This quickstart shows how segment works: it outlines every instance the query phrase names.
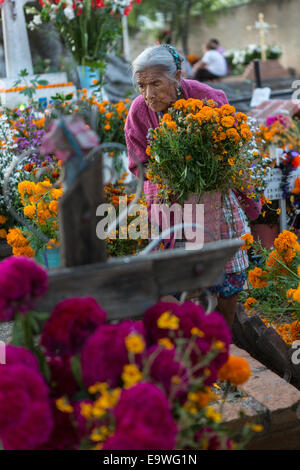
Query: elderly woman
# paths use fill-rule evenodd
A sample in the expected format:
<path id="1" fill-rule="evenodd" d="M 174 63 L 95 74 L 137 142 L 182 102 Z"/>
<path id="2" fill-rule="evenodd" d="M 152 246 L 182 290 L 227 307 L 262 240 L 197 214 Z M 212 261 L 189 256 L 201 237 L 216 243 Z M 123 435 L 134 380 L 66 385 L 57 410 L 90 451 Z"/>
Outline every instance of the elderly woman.
<path id="1" fill-rule="evenodd" d="M 133 62 L 133 71 L 140 94 L 132 103 L 125 125 L 125 134 L 129 157 L 129 170 L 138 177 L 137 157 L 144 166 L 144 192 L 149 201 L 157 193 L 157 186 L 145 179 L 148 157 L 146 152 L 148 132 L 150 128 L 156 128 L 159 124 L 159 120 L 178 99 L 213 99 L 219 106 L 228 103 L 226 96 L 223 91 L 214 89 L 197 81 L 181 79 L 181 70 L 182 58 L 175 48 L 169 45 L 160 45 L 145 49 Z M 214 291 L 218 298 L 217 308 L 225 317 L 229 325 L 232 325 L 236 308 L 238 292 L 242 290 L 246 278 L 245 271 L 248 266 L 248 259 L 245 251 L 239 250 L 235 256 L 225 267 L 225 278 L 223 286 L 215 286 Z M 232 191 L 231 191 L 222 209 L 222 218 L 220 230 L 222 239 L 226 239 L 242 235 L 248 231 L 245 215 Z M 227 221 L 231 218 L 234 222 L 237 235 L 233 235 L 231 231 L 232 225 Z"/>

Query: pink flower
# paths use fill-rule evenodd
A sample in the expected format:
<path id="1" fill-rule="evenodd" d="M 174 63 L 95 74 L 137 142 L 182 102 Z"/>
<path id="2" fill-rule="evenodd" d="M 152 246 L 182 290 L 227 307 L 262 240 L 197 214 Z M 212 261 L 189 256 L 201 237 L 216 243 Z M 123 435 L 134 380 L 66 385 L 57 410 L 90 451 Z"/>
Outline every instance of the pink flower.
<path id="1" fill-rule="evenodd" d="M 119 383 L 124 365 L 129 362 L 128 353 L 125 343 L 125 339 L 130 333 L 135 332 L 143 335 L 142 323 L 127 320 L 117 324 L 107 324 L 99 327 L 91 337 L 87 341 L 82 351 L 81 358 L 82 371 L 84 384 L 88 387 L 98 382 L 108 382 L 112 387 L 116 387 Z M 138 361 L 141 354 L 136 356 Z"/>
<path id="2" fill-rule="evenodd" d="M 5 348 L 6 356 L 5 365 L 12 365 L 18 364 L 23 365 L 32 369 L 39 373 L 39 364 L 37 359 L 35 355 L 25 348 L 20 346 L 6 345 Z"/>
<path id="3" fill-rule="evenodd" d="M 41 343 L 45 348 L 48 355 L 53 356 L 59 355 L 62 356 L 70 356 L 78 353 L 84 345 L 86 340 L 98 327 L 106 321 L 106 314 L 99 306 L 95 299 L 90 297 L 83 298 L 69 298 L 57 304 L 49 319 L 45 324 L 42 336 Z"/>
<path id="4" fill-rule="evenodd" d="M 21 364 L 13 364 L 0 366 L 0 439 L 5 450 L 33 450 L 38 446 L 46 442 L 49 437 L 52 430 L 53 424 L 48 394 L 48 390 L 42 376 L 34 369 Z"/>
<path id="5" fill-rule="evenodd" d="M 167 397 L 157 386 L 150 383 L 141 383 L 129 389 L 123 389 L 118 403 L 115 409 L 116 429 L 115 434 L 104 443 L 103 450 L 170 450 L 174 449 L 176 436 L 178 430 L 172 415 L 169 403 Z"/>
<path id="6" fill-rule="evenodd" d="M 62 126 L 62 121 L 57 120 L 52 122 L 48 132 L 43 138 L 42 142 L 41 151 L 42 155 L 46 155 L 54 153 L 60 160 L 65 161 L 69 159 L 75 151 L 70 140 L 66 134 Z M 78 118 L 75 116 L 68 116 L 64 118 L 63 123 L 65 125 L 67 132 L 70 137 L 79 147 L 84 154 L 89 150 L 99 145 L 99 138 L 97 134 L 87 126 L 83 120 Z"/>
<path id="7" fill-rule="evenodd" d="M 15 314 L 19 313 L 24 314 L 33 308 L 37 299 L 41 297 L 46 291 L 48 286 L 48 279 L 47 272 L 39 265 L 34 261 L 25 257 L 9 257 L 0 263 L 0 321 L 8 321 L 12 319 Z"/>

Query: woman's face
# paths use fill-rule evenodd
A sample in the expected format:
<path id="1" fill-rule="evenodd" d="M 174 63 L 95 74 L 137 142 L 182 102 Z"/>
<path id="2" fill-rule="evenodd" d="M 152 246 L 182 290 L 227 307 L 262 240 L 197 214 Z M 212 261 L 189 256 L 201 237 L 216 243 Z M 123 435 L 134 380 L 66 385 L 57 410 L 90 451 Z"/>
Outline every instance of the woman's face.
<path id="1" fill-rule="evenodd" d="M 136 73 L 136 80 L 140 92 L 144 98 L 147 105 L 153 112 L 164 112 L 177 100 L 177 88 L 180 78 L 180 71 L 177 71 L 175 77 L 176 81 L 171 80 L 164 74 L 160 68 L 152 67 Z"/>

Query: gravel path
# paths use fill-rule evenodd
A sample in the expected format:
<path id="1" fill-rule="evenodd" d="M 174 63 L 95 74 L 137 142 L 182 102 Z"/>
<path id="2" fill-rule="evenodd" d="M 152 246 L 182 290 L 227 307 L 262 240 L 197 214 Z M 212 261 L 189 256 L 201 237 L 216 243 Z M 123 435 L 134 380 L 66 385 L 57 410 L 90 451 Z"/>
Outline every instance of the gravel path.
<path id="1" fill-rule="evenodd" d="M 7 344 L 11 341 L 12 333 L 12 328 L 13 322 L 2 322 L 4 323 L 0 323 L 0 341 L 2 341 L 6 343 Z"/>

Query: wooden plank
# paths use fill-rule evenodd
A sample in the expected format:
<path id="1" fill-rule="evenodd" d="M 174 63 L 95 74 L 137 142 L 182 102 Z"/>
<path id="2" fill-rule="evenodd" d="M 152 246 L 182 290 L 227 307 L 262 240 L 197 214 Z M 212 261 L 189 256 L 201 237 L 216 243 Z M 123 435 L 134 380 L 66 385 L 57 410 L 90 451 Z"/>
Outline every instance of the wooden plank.
<path id="1" fill-rule="evenodd" d="M 93 296 L 108 314 L 110 320 L 114 320 L 132 317 L 137 317 L 143 314 L 146 308 L 154 304 L 163 295 L 174 292 L 208 287 L 214 284 L 221 273 L 225 265 L 233 256 L 243 242 L 239 239 L 214 242 L 206 244 L 201 250 L 189 251 L 182 249 L 170 250 L 143 255 L 138 255 L 108 260 L 106 263 L 98 263 L 77 267 L 50 269 L 49 274 L 49 288 L 46 295 L 37 306 L 37 311 L 51 311 L 58 302 L 69 297 L 78 297 Z"/>
<path id="2" fill-rule="evenodd" d="M 97 207 L 103 202 L 102 189 L 102 160 L 98 154 L 97 157 L 90 164 L 77 175 L 75 180 L 68 186 L 63 196 L 60 200 L 59 209 L 60 245 L 61 265 L 66 267 L 71 266 L 81 266 L 87 264 L 99 262 L 106 260 L 106 254 L 104 241 L 99 239 L 96 234 L 96 227 L 99 220 L 96 216 Z"/>

